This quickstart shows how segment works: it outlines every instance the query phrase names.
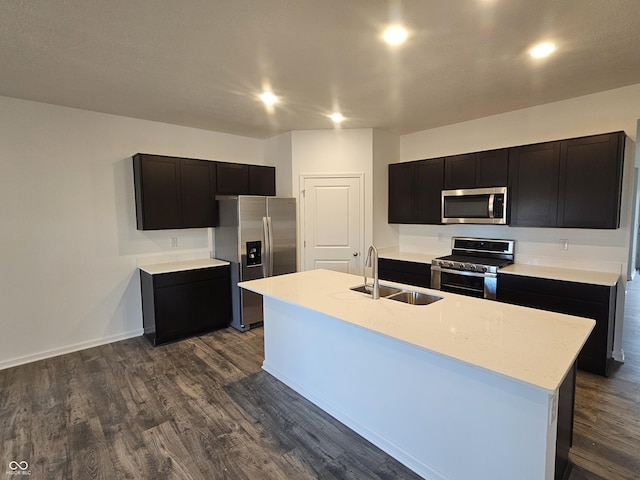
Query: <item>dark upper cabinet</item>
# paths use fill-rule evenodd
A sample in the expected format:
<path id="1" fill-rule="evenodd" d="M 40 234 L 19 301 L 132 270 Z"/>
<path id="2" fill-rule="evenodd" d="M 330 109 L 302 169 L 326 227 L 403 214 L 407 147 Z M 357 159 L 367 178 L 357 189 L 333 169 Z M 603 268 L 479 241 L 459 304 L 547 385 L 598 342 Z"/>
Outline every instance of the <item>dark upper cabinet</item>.
<path id="1" fill-rule="evenodd" d="M 557 223 L 558 183 L 558 174 L 560 162 L 560 142 L 555 142 L 545 143 L 513 148 L 509 152 L 509 181 L 511 189 L 510 214 L 510 226 L 539 227 L 555 227 Z"/>
<path id="2" fill-rule="evenodd" d="M 217 208 L 215 200 L 216 170 L 214 162 L 198 160 L 181 159 L 180 163 L 182 202 L 182 211 L 183 217 L 182 228 L 193 228 L 214 226 L 217 225 Z"/>
<path id="3" fill-rule="evenodd" d="M 441 192 L 443 188 L 444 162 L 443 158 L 423 160 L 417 162 L 415 180 L 416 200 L 415 223 L 424 224 L 441 224 Z"/>
<path id="4" fill-rule="evenodd" d="M 569 140 L 561 142 L 561 156 L 559 177 L 558 226 L 582 228 L 618 228 L 620 219 L 620 207 L 622 183 L 623 155 L 625 136 L 623 132 L 613 133 Z"/>
<path id="5" fill-rule="evenodd" d="M 466 154 L 446 157 L 444 160 L 444 189 L 463 189 L 474 188 L 476 185 L 476 153 Z"/>
<path id="6" fill-rule="evenodd" d="M 502 149 L 481 152 L 477 153 L 476 160 L 476 187 L 480 188 L 493 187 L 503 187 L 508 185 L 509 150 L 506 148 Z"/>
<path id="7" fill-rule="evenodd" d="M 446 157 L 444 160 L 444 189 L 461 189 L 495 187 L 505 187 L 508 183 L 508 149 L 498 149 L 489 151 L 479 152 Z"/>
<path id="8" fill-rule="evenodd" d="M 443 184 L 444 164 L 444 159 L 440 158 L 393 164 L 389 164 L 389 190 L 388 223 L 408 223 L 441 224 L 440 201 Z"/>
<path id="9" fill-rule="evenodd" d="M 390 164 L 388 171 L 389 192 L 388 213 L 388 223 L 397 223 L 402 224 L 411 223 L 415 223 L 415 185 L 416 181 L 415 176 L 416 162 L 405 162 L 407 163 Z"/>
<path id="10" fill-rule="evenodd" d="M 223 195 L 253 195 L 276 196 L 276 190 L 275 167 L 221 162 L 217 162 L 217 193 Z"/>
<path id="11" fill-rule="evenodd" d="M 202 160 L 195 160 L 147 154 L 137 154 L 133 157 L 137 226 L 138 230 L 150 230 L 206 227 L 215 226 L 217 222 L 217 210 L 215 206 L 215 163 Z"/>
<path id="12" fill-rule="evenodd" d="M 618 228 L 620 220 L 625 135 L 623 131 L 599 135 L 458 155 L 442 158 L 389 164 L 389 190 L 388 223 L 441 224 L 441 190 L 498 187 L 509 186 L 509 213 L 511 226 L 526 227 L 601 228 Z"/>
<path id="13" fill-rule="evenodd" d="M 236 195 L 250 194 L 249 175 L 249 165 L 223 162 L 217 162 L 217 193 L 225 195 Z"/>
<path id="14" fill-rule="evenodd" d="M 251 195 L 276 196 L 276 186 L 275 167 L 256 165 L 249 165 L 249 190 Z"/>
<path id="15" fill-rule="evenodd" d="M 604 134 L 513 148 L 509 152 L 509 174 L 511 190 L 511 226 L 579 228 L 619 228 L 625 134 L 623 132 Z"/>

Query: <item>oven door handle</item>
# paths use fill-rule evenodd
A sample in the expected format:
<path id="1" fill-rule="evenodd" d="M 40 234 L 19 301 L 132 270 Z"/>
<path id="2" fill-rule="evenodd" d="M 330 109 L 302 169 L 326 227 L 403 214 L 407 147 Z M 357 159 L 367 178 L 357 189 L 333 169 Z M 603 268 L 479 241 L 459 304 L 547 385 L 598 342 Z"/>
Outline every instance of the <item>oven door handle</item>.
<path id="1" fill-rule="evenodd" d="M 455 274 L 468 276 L 483 277 L 495 277 L 498 276 L 494 273 L 487 272 L 481 273 L 483 272 L 477 272 L 462 270 L 449 269 L 440 267 L 432 267 L 432 270 L 440 271 L 441 272 Z"/>

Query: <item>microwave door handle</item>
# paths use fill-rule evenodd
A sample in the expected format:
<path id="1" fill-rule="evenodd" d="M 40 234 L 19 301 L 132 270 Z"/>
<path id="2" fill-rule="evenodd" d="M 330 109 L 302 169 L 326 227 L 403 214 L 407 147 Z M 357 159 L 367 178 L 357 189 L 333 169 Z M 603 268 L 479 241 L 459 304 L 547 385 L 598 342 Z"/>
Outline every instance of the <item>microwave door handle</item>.
<path id="1" fill-rule="evenodd" d="M 494 213 L 494 202 L 495 196 L 494 194 L 490 194 L 489 196 L 488 211 L 488 217 L 492 219 L 495 218 Z"/>

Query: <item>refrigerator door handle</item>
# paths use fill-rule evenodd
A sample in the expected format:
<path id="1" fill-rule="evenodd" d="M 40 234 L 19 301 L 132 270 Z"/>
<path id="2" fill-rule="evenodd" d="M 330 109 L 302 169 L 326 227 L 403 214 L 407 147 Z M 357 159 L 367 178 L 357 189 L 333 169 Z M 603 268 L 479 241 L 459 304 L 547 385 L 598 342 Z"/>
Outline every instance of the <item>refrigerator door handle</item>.
<path id="1" fill-rule="evenodd" d="M 263 254 L 262 263 L 263 277 L 265 278 L 270 276 L 269 266 L 270 262 L 270 238 L 269 233 L 268 217 L 262 217 L 263 231 Z"/>
<path id="2" fill-rule="evenodd" d="M 273 276 L 273 272 L 274 270 L 273 266 L 274 262 L 274 250 L 273 239 L 272 218 L 267 216 L 268 235 L 269 235 L 268 247 L 269 251 L 268 256 L 268 276 Z"/>

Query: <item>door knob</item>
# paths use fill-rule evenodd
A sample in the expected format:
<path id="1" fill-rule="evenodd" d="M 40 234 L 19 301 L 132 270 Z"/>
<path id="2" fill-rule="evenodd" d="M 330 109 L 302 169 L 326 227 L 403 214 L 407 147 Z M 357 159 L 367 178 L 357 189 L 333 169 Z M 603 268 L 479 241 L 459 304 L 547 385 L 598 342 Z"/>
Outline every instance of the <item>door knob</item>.
<path id="1" fill-rule="evenodd" d="M 357 252 L 353 252 L 353 256 L 356 257 L 360 254 Z"/>

